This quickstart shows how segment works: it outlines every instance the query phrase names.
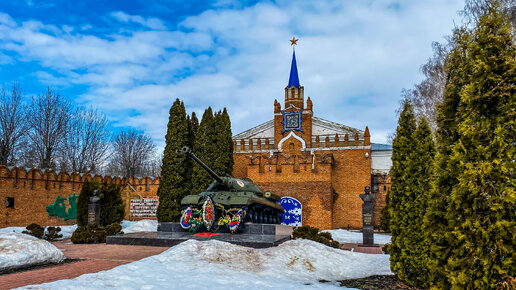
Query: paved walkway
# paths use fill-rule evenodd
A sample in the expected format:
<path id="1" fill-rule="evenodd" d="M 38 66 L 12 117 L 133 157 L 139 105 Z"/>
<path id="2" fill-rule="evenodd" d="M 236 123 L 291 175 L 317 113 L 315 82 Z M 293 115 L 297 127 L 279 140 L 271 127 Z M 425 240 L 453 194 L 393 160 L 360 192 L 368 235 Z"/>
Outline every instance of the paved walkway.
<path id="1" fill-rule="evenodd" d="M 163 247 L 136 246 L 98 244 L 73 244 L 69 241 L 61 241 L 52 243 L 62 251 L 67 258 L 74 259 L 85 259 L 81 261 L 50 267 L 23 272 L 4 275 L 0 275 L 0 289 L 9 289 L 29 285 L 46 283 L 58 280 L 67 279 L 71 279 L 87 273 L 93 273 L 114 268 L 114 267 L 136 261 L 146 257 L 158 254 L 169 248 Z"/>

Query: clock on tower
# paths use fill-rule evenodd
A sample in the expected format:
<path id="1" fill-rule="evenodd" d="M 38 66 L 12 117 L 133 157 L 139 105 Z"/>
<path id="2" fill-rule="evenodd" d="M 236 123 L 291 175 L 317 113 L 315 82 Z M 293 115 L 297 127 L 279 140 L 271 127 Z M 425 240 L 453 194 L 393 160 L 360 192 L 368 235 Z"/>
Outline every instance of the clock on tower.
<path id="1" fill-rule="evenodd" d="M 303 112 L 302 108 L 300 111 L 288 112 L 286 112 L 282 111 L 283 118 L 282 122 L 283 126 L 282 134 L 283 133 L 287 131 L 299 131 L 304 132 L 302 128 L 302 110 Z"/>

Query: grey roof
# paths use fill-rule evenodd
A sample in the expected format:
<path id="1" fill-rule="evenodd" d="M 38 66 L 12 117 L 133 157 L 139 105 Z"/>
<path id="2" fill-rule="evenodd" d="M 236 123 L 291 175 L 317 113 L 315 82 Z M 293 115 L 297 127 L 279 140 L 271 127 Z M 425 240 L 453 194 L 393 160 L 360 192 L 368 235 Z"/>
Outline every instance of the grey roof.
<path id="1" fill-rule="evenodd" d="M 268 129 L 274 127 L 274 120 L 270 120 L 266 122 L 261 124 L 242 132 L 237 134 L 232 137 L 234 139 L 245 139 L 249 137 L 247 136 L 251 136 L 255 134 L 256 133 L 267 130 Z"/>
<path id="2" fill-rule="evenodd" d="M 388 144 L 385 144 L 371 143 L 371 151 L 392 151 L 392 145 Z"/>
<path id="3" fill-rule="evenodd" d="M 313 126 L 317 126 L 323 128 L 339 133 L 339 135 L 350 134 L 358 133 L 362 139 L 364 131 L 334 122 L 322 119 L 314 116 L 312 119 L 313 123 L 312 122 Z M 270 120 L 247 130 L 237 134 L 232 137 L 234 140 L 247 139 L 261 132 L 274 128 L 274 120 Z M 272 138 L 275 136 L 266 136 Z"/>

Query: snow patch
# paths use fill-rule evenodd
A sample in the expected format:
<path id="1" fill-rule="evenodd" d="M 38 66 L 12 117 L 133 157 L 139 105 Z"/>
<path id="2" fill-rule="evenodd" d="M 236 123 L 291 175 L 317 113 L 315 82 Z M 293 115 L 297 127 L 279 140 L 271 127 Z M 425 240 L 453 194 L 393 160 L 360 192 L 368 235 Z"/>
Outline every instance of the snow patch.
<path id="1" fill-rule="evenodd" d="M 63 261 L 65 257 L 61 251 L 49 242 L 29 235 L 10 232 L 11 233 L 0 233 L 0 270 L 44 263 L 57 263 Z"/>
<path id="2" fill-rule="evenodd" d="M 335 230 L 324 230 L 321 232 L 327 232 L 331 234 L 333 239 L 334 240 L 340 243 L 363 243 L 363 236 L 361 232 L 351 232 L 346 230 L 340 229 Z M 391 242 L 391 236 L 386 234 L 374 234 L 374 244 L 385 244 Z"/>
<path id="3" fill-rule="evenodd" d="M 334 281 L 378 275 L 391 275 L 388 255 L 376 255 L 356 253 L 332 248 L 309 240 L 298 239 L 283 243 L 277 247 L 262 249 L 253 249 L 214 240 L 204 241 L 188 240 L 158 255 L 150 257 L 106 271 L 84 275 L 70 280 L 62 280 L 36 286 L 28 286 L 27 289 L 95 289 L 112 288 L 135 289 L 170 289 L 197 288 L 214 290 L 231 288 L 238 289 L 268 289 L 333 288 L 344 289 L 335 282 L 319 283 L 319 280 Z"/>
<path id="4" fill-rule="evenodd" d="M 53 226 L 56 227 L 60 227 L 62 231 L 58 232 L 64 236 L 55 240 L 61 240 L 70 238 L 77 227 L 77 225 L 71 225 L 69 226 Z M 27 229 L 24 227 L 7 227 L 5 228 L 0 228 L 0 233 L 21 233 Z M 46 230 L 47 226 L 44 231 L 47 232 Z"/>
<path id="5" fill-rule="evenodd" d="M 158 224 L 157 220 L 149 220 L 129 221 L 125 220 L 121 222 L 122 230 L 124 233 L 145 232 L 156 232 Z"/>

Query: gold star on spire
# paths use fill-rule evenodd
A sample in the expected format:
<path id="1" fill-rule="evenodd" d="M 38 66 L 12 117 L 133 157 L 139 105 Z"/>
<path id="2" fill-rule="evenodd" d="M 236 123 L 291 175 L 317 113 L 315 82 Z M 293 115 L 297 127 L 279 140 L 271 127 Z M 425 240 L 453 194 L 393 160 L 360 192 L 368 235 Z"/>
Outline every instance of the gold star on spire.
<path id="1" fill-rule="evenodd" d="M 300 39 L 296 39 L 294 36 L 290 41 L 291 42 L 291 46 L 293 46 L 297 45 L 297 41 Z"/>

